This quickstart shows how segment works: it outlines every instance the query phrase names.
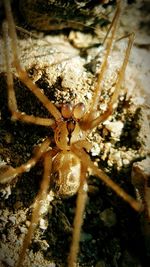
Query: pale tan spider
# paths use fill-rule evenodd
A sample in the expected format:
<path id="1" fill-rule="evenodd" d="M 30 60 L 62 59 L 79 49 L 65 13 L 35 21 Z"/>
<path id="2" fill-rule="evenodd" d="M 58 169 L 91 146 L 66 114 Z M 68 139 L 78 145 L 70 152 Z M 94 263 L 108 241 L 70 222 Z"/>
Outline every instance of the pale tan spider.
<path id="1" fill-rule="evenodd" d="M 125 52 L 124 59 L 119 71 L 114 91 L 108 104 L 107 110 L 101 115 L 96 116 L 102 87 L 102 83 L 105 71 L 106 71 L 108 58 L 112 49 L 120 12 L 120 6 L 118 1 L 118 6 L 108 34 L 112 33 L 109 39 L 107 37 L 106 52 L 98 77 L 97 84 L 92 98 L 90 110 L 86 111 L 83 103 L 79 103 L 73 107 L 71 104 L 63 104 L 60 112 L 56 107 L 41 91 L 32 81 L 28 76 L 26 71 L 22 67 L 19 60 L 17 45 L 17 37 L 9 0 L 3 0 L 7 21 L 3 25 L 4 38 L 6 47 L 5 56 L 7 71 L 8 99 L 8 106 L 14 120 L 19 120 L 23 122 L 46 126 L 52 128 L 54 132 L 55 147 L 50 148 L 51 140 L 47 137 L 38 147 L 34 153 L 33 157 L 24 164 L 16 168 L 9 166 L 3 172 L 0 176 L 0 180 L 1 184 L 7 183 L 11 182 L 14 178 L 22 173 L 29 171 L 42 157 L 44 161 L 44 173 L 39 192 L 35 200 L 35 204 L 33 209 L 31 222 L 27 234 L 24 239 L 17 266 L 18 267 L 22 266 L 26 251 L 31 241 L 35 228 L 38 224 L 42 202 L 46 197 L 52 177 L 51 174 L 58 173 L 57 181 L 58 193 L 61 195 L 69 196 L 77 193 L 77 203 L 74 221 L 74 227 L 71 247 L 68 258 L 68 267 L 76 266 L 79 247 L 80 233 L 83 221 L 83 217 L 87 196 L 87 188 L 86 175 L 89 170 L 100 179 L 133 207 L 137 211 L 141 211 L 141 203 L 138 202 L 129 195 L 114 182 L 100 169 L 92 162 L 87 152 L 91 149 L 91 143 L 87 141 L 87 137 L 92 130 L 107 119 L 112 114 L 119 95 L 120 89 L 124 76 L 134 38 L 134 33 L 127 36 L 128 40 L 128 44 Z M 40 101 L 53 117 L 53 119 L 31 116 L 18 111 L 16 98 L 13 83 L 13 77 L 11 69 L 11 61 L 7 52 L 10 48 L 13 55 L 13 63 L 16 69 L 19 78 Z M 9 46 L 9 36 L 11 45 Z"/>

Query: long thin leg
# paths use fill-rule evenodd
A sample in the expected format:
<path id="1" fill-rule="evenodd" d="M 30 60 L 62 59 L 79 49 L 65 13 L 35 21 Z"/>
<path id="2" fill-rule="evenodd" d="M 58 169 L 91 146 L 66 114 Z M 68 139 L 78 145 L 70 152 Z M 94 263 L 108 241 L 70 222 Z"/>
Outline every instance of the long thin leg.
<path id="1" fill-rule="evenodd" d="M 17 111 L 18 112 L 14 112 L 12 116 L 12 120 L 18 120 L 28 123 L 30 123 L 43 126 L 50 126 L 52 127 L 55 123 L 56 122 L 52 119 L 48 118 L 43 118 L 32 115 L 28 115 L 24 113 Z"/>
<path id="2" fill-rule="evenodd" d="M 141 211 L 142 207 L 141 208 L 141 203 L 135 200 L 132 196 L 128 195 L 125 191 L 112 180 L 100 169 L 96 166 L 94 164 L 91 160 L 89 156 L 83 149 L 82 143 L 80 144 L 79 142 L 73 145 L 72 146 L 72 151 L 80 158 L 83 165 L 87 167 L 87 169 L 90 168 L 93 174 L 97 176 L 108 186 L 113 190 L 115 191 L 117 195 L 118 195 L 123 199 L 130 204 L 130 206 L 136 210 L 137 211 Z"/>
<path id="3" fill-rule="evenodd" d="M 4 44 L 4 53 L 6 66 L 7 76 L 8 95 L 8 105 L 9 109 L 13 115 L 13 112 L 17 111 L 17 103 L 14 89 L 13 82 L 13 76 L 11 70 L 11 65 L 10 56 L 9 51 L 10 53 L 10 48 L 8 36 L 8 25 L 5 21 L 2 25 L 3 32 Z"/>
<path id="4" fill-rule="evenodd" d="M 60 112 L 59 111 L 51 101 L 43 94 L 38 86 L 32 82 L 32 81 L 28 76 L 26 71 L 21 67 L 19 59 L 17 44 L 17 37 L 16 33 L 15 26 L 11 10 L 10 1 L 8 0 L 3 0 L 3 3 L 5 8 L 6 16 L 9 28 L 9 32 L 11 39 L 11 45 L 13 56 L 13 62 L 17 72 L 20 79 L 28 88 L 40 101 L 44 106 L 52 115 L 57 121 L 61 120 L 62 117 Z"/>
<path id="5" fill-rule="evenodd" d="M 19 254 L 19 259 L 17 263 L 16 267 L 21 267 L 23 263 L 26 251 L 29 246 L 30 243 L 35 229 L 39 221 L 40 216 L 40 212 L 42 205 L 43 201 L 46 199 L 47 193 L 49 188 L 51 171 L 52 165 L 52 158 L 49 151 L 44 156 L 44 173 L 43 178 L 38 195 L 37 196 L 34 203 L 34 207 L 33 209 L 31 222 L 28 230 L 27 234 L 24 239 L 23 244 L 20 255 Z"/>
<path id="6" fill-rule="evenodd" d="M 8 51 L 10 51 L 8 33 L 8 29 L 7 24 L 5 21 L 2 26 L 3 26 L 3 34 L 5 46 L 4 44 L 4 53 L 6 65 L 7 80 L 8 94 L 8 106 L 10 111 L 12 115 L 12 120 L 18 120 L 39 125 L 46 126 L 51 126 L 54 124 L 54 120 L 46 118 L 36 117 L 32 115 L 28 115 L 22 112 L 18 111 L 16 98 L 14 88 L 12 71 L 11 70 L 11 60 Z"/>
<path id="7" fill-rule="evenodd" d="M 94 119 L 90 121 L 86 120 L 85 122 L 84 119 L 81 123 L 81 128 L 86 129 L 92 129 L 99 125 L 100 123 L 104 121 L 112 114 L 114 110 L 114 106 L 117 101 L 120 92 L 120 88 L 124 78 L 125 72 L 129 58 L 135 35 L 133 34 L 135 33 L 131 33 L 123 37 L 126 38 L 128 38 L 128 44 L 126 49 L 124 59 L 121 68 L 120 68 L 116 83 L 115 90 L 112 96 L 111 97 L 110 101 L 108 104 L 106 111 L 101 115 Z"/>
<path id="8" fill-rule="evenodd" d="M 3 172 L 1 170 L 0 177 L 0 183 L 3 184 L 10 182 L 17 176 L 21 174 L 30 170 L 37 162 L 47 150 L 50 144 L 50 141 L 48 137 L 38 148 L 34 156 L 25 163 L 20 166 L 16 168 L 14 168 L 10 166 Z"/>
<path id="9" fill-rule="evenodd" d="M 102 44 L 104 45 L 112 28 L 114 24 L 116 17 L 116 13 L 115 16 L 114 16 L 109 28 L 108 29 Z M 121 0 L 116 0 L 117 7 L 121 4 Z"/>
<path id="10" fill-rule="evenodd" d="M 120 5 L 118 2 L 116 13 L 115 11 L 115 15 L 113 19 L 111 28 L 110 28 L 112 31 L 110 39 L 108 41 L 106 48 L 106 52 L 98 77 L 96 88 L 95 88 L 91 103 L 91 107 L 89 111 L 90 112 L 87 112 L 83 118 L 82 124 L 83 128 L 91 119 L 92 116 L 93 118 L 93 112 L 94 114 L 97 110 L 97 107 L 99 102 L 99 98 L 102 90 L 102 86 L 101 84 L 103 80 L 104 76 L 105 73 L 107 68 L 108 58 L 110 54 L 113 45 L 114 37 L 116 32 L 117 26 L 119 20 L 120 10 Z"/>
<path id="11" fill-rule="evenodd" d="M 76 209 L 76 211 L 73 226 L 74 224 L 73 233 L 72 242 L 68 259 L 68 267 L 75 267 L 76 265 L 78 252 L 79 250 L 79 245 L 81 228 L 83 223 L 83 216 L 85 208 L 87 197 L 87 191 L 86 176 L 87 168 L 86 168 L 83 166 L 82 165 L 81 172 L 81 176 L 80 185 L 77 196 Z"/>

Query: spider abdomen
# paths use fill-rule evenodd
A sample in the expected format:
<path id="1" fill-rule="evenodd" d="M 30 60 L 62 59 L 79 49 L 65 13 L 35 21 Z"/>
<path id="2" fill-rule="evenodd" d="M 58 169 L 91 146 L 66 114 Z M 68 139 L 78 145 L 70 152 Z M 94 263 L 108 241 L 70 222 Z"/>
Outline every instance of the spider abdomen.
<path id="1" fill-rule="evenodd" d="M 70 151 L 62 151 L 57 154 L 53 161 L 53 181 L 54 189 L 57 193 L 58 194 L 62 196 L 70 196 L 75 194 L 78 190 L 80 184 L 80 180 L 81 166 L 80 160 L 75 154 Z"/>

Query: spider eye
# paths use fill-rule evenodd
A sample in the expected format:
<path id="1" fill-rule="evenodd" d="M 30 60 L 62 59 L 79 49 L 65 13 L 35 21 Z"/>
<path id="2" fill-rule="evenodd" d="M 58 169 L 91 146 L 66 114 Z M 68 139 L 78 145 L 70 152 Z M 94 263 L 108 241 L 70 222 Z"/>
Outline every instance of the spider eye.
<path id="1" fill-rule="evenodd" d="M 67 119 L 70 118 L 71 118 L 73 109 L 71 104 L 67 103 L 68 104 L 63 104 L 61 109 L 61 113 L 63 117 Z"/>
<path id="2" fill-rule="evenodd" d="M 73 114 L 73 115 L 75 119 L 81 119 L 83 116 L 85 112 L 85 105 L 83 103 L 79 103 L 74 107 Z"/>

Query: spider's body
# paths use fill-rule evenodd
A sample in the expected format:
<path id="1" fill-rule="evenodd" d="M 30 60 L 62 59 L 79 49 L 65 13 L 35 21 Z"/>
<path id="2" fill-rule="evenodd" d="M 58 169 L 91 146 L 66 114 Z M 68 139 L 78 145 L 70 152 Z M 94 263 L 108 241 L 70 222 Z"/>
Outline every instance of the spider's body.
<path id="1" fill-rule="evenodd" d="M 56 146 L 59 151 L 54 158 L 52 166 L 53 171 L 54 190 L 56 189 L 57 193 L 61 196 L 70 196 L 75 194 L 78 190 L 80 183 L 81 166 L 81 162 L 79 158 L 71 151 L 72 145 L 78 141 L 83 140 L 85 136 L 79 125 L 79 121 L 83 115 L 85 110 L 83 103 L 79 103 L 74 107 L 70 104 L 66 104 L 62 105 L 61 112 L 63 120 L 59 122 L 55 125 L 54 136 Z"/>

